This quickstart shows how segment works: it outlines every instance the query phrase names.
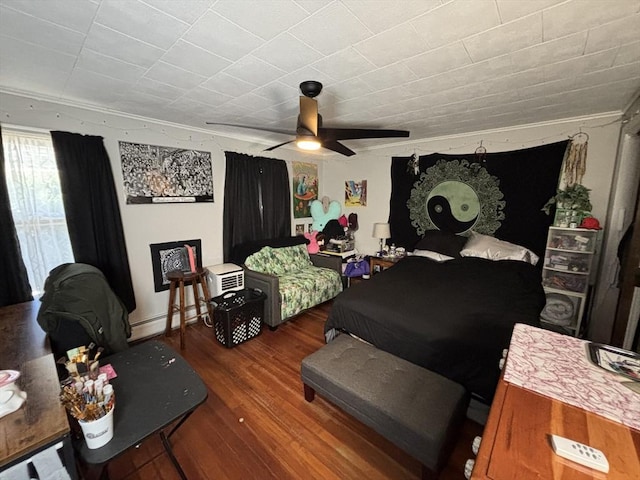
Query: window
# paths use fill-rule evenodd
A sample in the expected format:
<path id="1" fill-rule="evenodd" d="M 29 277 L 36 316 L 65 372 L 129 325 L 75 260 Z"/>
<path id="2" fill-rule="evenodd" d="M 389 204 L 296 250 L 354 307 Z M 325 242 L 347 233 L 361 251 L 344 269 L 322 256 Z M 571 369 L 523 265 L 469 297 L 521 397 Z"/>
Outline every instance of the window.
<path id="1" fill-rule="evenodd" d="M 74 261 L 68 233 L 58 173 L 51 139 L 48 133 L 29 132 L 3 128 L 2 132 L 5 160 L 5 170 L 12 213 L 20 244 L 22 255 L 34 296 L 39 295 L 43 292 L 44 284 L 50 270 L 61 264 Z"/>

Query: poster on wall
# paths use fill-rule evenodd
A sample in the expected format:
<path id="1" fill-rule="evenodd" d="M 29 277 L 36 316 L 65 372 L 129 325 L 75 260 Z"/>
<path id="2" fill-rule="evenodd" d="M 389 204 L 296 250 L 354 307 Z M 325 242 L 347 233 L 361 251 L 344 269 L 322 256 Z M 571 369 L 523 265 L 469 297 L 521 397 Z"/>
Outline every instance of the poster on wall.
<path id="1" fill-rule="evenodd" d="M 154 244 L 150 244 L 155 292 L 165 291 L 169 289 L 170 283 L 166 276 L 167 272 L 174 271 L 181 271 L 185 272 L 191 270 L 191 266 L 189 262 L 189 258 L 185 256 L 185 245 L 192 247 L 194 254 L 194 260 L 198 268 L 202 268 L 201 239 L 192 239 L 194 240 L 177 241 Z"/>
<path id="2" fill-rule="evenodd" d="M 358 207 L 367 205 L 367 180 L 353 181 L 355 180 L 349 180 L 345 182 L 345 207 Z"/>
<path id="3" fill-rule="evenodd" d="M 318 197 L 318 188 L 317 165 L 308 163 L 298 162 L 293 162 L 292 166 L 293 170 L 293 190 L 294 218 L 304 218 L 311 217 L 310 207 L 310 203 Z"/>
<path id="4" fill-rule="evenodd" d="M 213 179 L 211 153 L 207 152 L 177 148 L 133 143 L 120 141 L 119 146 L 126 198 L 126 204 L 176 203 L 213 202 Z"/>

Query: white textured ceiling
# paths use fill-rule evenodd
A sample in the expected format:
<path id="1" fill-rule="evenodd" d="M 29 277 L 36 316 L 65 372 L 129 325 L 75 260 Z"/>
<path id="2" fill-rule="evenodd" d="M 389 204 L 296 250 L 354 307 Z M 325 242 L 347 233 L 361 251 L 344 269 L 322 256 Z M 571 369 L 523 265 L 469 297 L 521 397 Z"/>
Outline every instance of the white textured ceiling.
<path id="1" fill-rule="evenodd" d="M 625 109 L 640 90 L 640 0 L 115 0 L 0 0 L 0 90 L 97 107 L 228 133 L 229 128 L 205 126 L 205 120 L 295 130 L 300 81 L 314 79 L 325 85 L 318 99 L 325 126 L 399 128 L 411 130 L 411 139 L 510 126 Z M 278 143 L 287 139 L 279 135 L 255 132 L 256 137 Z M 352 149 L 372 141 L 344 141 Z M 384 139 L 384 144 L 407 139 Z"/>

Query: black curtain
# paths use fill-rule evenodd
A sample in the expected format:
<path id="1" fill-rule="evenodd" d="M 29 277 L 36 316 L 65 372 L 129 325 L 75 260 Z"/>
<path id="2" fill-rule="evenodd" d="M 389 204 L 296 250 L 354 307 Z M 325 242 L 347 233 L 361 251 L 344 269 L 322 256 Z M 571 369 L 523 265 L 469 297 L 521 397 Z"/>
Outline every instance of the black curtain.
<path id="1" fill-rule="evenodd" d="M 101 137 L 76 134 L 67 132 L 53 131 L 51 135 L 60 177 L 61 188 L 70 238 L 75 261 L 91 265 L 101 270 L 104 274 L 113 290 L 123 302 L 130 313 L 136 306 L 119 207 L 110 162 Z"/>
<path id="2" fill-rule="evenodd" d="M 10 204 L 5 172 L 5 163 L 4 152 L 1 137 L 1 126 L 0 128 L 0 250 L 2 254 L 0 273 L 0 307 L 29 301 L 33 299 L 26 269 L 22 259 L 21 251 Z"/>
<path id="3" fill-rule="evenodd" d="M 391 242 L 411 250 L 420 237 L 412 224 L 407 203 L 413 189 L 421 174 L 441 160 L 448 162 L 464 160 L 473 168 L 474 164 L 480 165 L 491 175 L 497 177 L 504 202 L 504 218 L 493 235 L 497 238 L 527 247 L 539 255 L 544 255 L 547 232 L 554 216 L 547 215 L 540 210 L 551 196 L 556 194 L 563 159 L 568 141 L 555 143 L 521 150 L 486 154 L 483 159 L 474 154 L 447 155 L 443 154 L 434 154 L 419 157 L 419 172 L 416 176 L 411 165 L 412 157 L 393 157 L 391 166 L 392 188 L 390 203 Z M 478 191 L 481 203 L 483 192 Z"/>
<path id="4" fill-rule="evenodd" d="M 233 247 L 245 242 L 282 237 L 291 235 L 291 201 L 288 170 L 285 161 L 263 157 L 258 157 L 225 151 L 226 161 L 223 225 L 223 253 L 225 262 L 230 261 Z"/>

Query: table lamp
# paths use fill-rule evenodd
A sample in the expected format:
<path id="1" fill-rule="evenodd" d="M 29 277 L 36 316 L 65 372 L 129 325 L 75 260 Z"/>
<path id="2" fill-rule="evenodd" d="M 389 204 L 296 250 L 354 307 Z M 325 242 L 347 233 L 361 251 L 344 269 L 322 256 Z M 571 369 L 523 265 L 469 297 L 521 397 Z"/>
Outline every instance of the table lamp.
<path id="1" fill-rule="evenodd" d="M 390 227 L 390 223 L 374 223 L 372 237 L 380 239 L 380 249 L 379 253 L 382 254 L 384 244 L 384 240 L 391 238 Z"/>

